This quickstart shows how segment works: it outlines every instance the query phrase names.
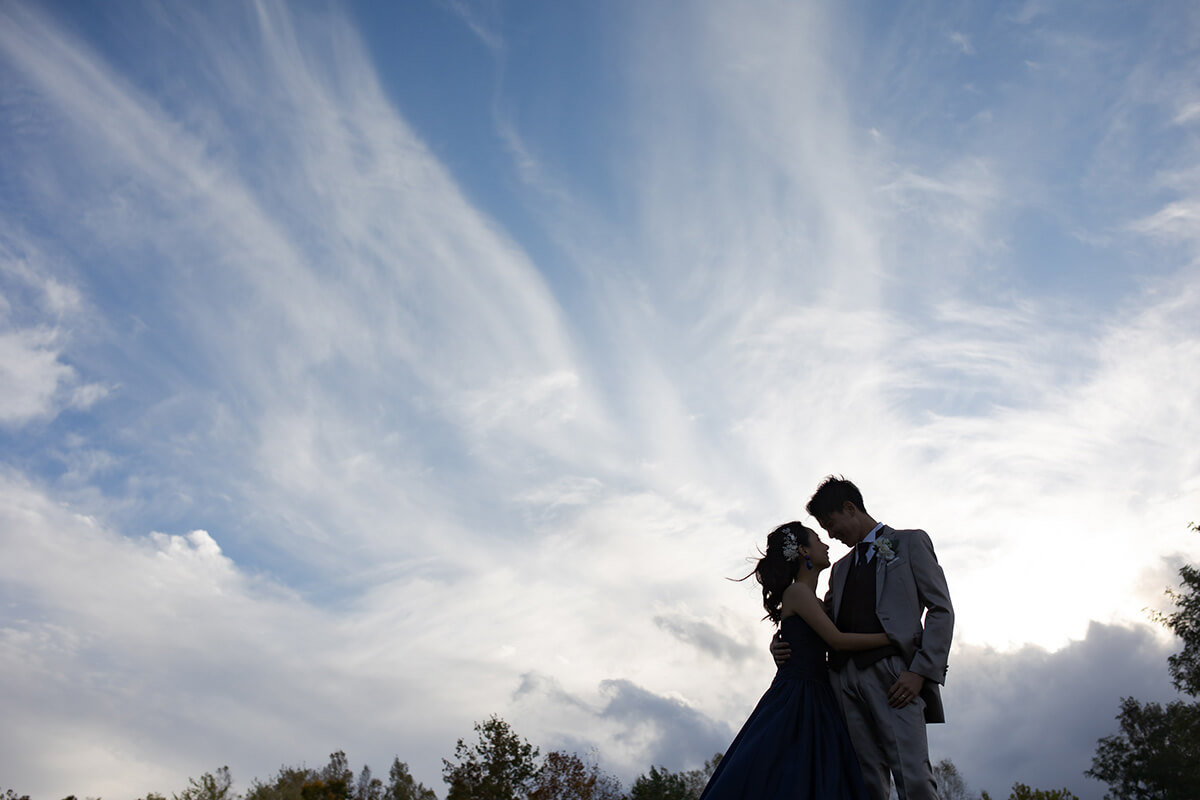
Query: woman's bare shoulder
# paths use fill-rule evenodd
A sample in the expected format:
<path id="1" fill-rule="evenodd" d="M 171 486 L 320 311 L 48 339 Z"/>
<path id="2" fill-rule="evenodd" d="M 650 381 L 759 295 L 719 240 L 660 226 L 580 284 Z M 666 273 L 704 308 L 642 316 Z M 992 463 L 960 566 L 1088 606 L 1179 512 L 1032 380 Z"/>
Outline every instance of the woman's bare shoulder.
<path id="1" fill-rule="evenodd" d="M 786 603 L 790 600 L 792 602 L 799 602 L 807 598 L 815 598 L 815 594 L 812 588 L 801 582 L 797 581 L 789 585 L 785 590 L 782 596 L 782 600 Z"/>

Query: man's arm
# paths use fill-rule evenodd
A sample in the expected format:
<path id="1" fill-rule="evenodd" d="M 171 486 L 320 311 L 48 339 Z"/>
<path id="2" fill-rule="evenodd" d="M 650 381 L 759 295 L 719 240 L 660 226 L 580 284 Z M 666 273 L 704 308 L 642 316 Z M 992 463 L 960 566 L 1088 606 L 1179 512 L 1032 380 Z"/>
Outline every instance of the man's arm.
<path id="1" fill-rule="evenodd" d="M 945 682 L 949 652 L 953 633 L 954 613 L 944 572 L 938 562 L 929 536 L 923 530 L 912 530 L 907 537 L 908 558 L 918 593 L 918 598 L 926 610 L 921 644 L 909 666 L 910 671 L 941 684 Z"/>
<path id="2" fill-rule="evenodd" d="M 770 651 L 777 667 L 782 667 L 790 658 L 790 645 L 782 638 L 781 631 L 777 631 L 771 640 Z"/>

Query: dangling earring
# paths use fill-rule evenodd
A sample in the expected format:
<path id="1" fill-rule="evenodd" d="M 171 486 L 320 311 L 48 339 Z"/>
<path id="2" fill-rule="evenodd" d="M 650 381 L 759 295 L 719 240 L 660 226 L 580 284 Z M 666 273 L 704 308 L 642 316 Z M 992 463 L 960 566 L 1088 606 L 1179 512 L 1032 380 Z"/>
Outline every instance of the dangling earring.
<path id="1" fill-rule="evenodd" d="M 814 567 L 810 557 L 806 555 L 805 560 L 806 568 L 811 571 Z"/>

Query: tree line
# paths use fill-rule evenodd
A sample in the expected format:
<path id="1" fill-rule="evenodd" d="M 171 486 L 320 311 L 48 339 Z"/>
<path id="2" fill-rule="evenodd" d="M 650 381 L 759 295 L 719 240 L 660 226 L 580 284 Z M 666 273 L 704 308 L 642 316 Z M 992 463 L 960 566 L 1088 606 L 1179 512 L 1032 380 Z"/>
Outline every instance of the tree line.
<path id="1" fill-rule="evenodd" d="M 1185 564 L 1179 571 L 1181 582 L 1177 589 L 1167 589 L 1175 610 L 1168 613 L 1152 613 L 1153 618 L 1173 632 L 1183 643 L 1182 650 L 1168 658 L 1168 670 L 1180 698 L 1165 705 L 1153 702 L 1141 702 L 1131 697 L 1123 698 L 1117 718 L 1120 732 L 1099 741 L 1088 776 L 1108 783 L 1110 800 L 1194 800 L 1200 796 L 1200 568 Z M 1192 523 L 1189 528 L 1200 534 L 1200 524 Z"/>
<path id="2" fill-rule="evenodd" d="M 1178 571 L 1182 581 L 1177 589 L 1167 589 L 1175 610 L 1151 615 L 1183 641 L 1183 649 L 1167 659 L 1172 682 L 1182 697 L 1165 705 L 1123 697 L 1117 719 L 1121 731 L 1098 741 L 1091 768 L 1084 774 L 1109 785 L 1105 800 L 1197 800 L 1200 790 L 1200 568 L 1186 564 Z M 617 778 L 601 769 L 595 758 L 559 750 L 544 754 L 518 734 L 498 714 L 475 724 L 476 741 L 469 743 L 459 738 L 452 759 L 443 759 L 442 777 L 448 789 L 444 800 L 697 800 L 722 755 L 715 754 L 699 769 L 675 772 L 656 765 L 635 779 L 627 793 Z M 244 797 L 234 793 L 228 766 L 192 779 L 171 800 L 439 800 L 433 790 L 414 780 L 406 763 L 395 757 L 385 781 L 375 776 L 367 765 L 355 776 L 343 751 L 337 751 L 323 768 L 283 767 L 269 780 L 254 779 Z M 953 762 L 944 759 L 934 767 L 940 800 L 993 800 L 986 791 L 973 795 Z M 1017 781 L 1006 800 L 1079 800 L 1067 789 L 1036 789 Z M 0 795 L 0 800 L 30 800 L 10 789 Z M 167 800 L 167 796 L 152 792 L 138 800 Z M 1188 528 L 1200 534 L 1200 525 L 1193 523 Z"/>
<path id="3" fill-rule="evenodd" d="M 716 753 L 700 768 L 675 772 L 657 764 L 635 779 L 627 792 L 616 777 L 602 770 L 594 759 L 560 750 L 541 755 L 538 748 L 516 734 L 505 720 L 495 715 L 475 725 L 477 739 L 472 745 L 458 739 L 454 759 L 443 759 L 443 779 L 448 788 L 444 800 L 697 800 L 722 755 Z M 244 796 L 233 792 L 231 771 L 227 766 L 188 780 L 188 786 L 170 796 L 170 800 L 439 800 L 434 791 L 414 779 L 406 763 L 395 757 L 385 783 L 366 765 L 355 775 L 344 752 L 337 750 L 321 768 L 285 766 L 267 780 L 254 779 Z M 953 763 L 945 759 L 935 767 L 941 800 L 992 800 L 985 791 L 979 796 L 969 795 L 964 782 Z M 1015 784 L 1008 800 L 1079 800 L 1067 791 L 1032 790 L 1023 784 Z M 31 800 L 9 789 L 0 800 Z M 137 800 L 168 800 L 166 795 L 152 792 Z M 79 800 L 73 794 L 63 800 Z"/>

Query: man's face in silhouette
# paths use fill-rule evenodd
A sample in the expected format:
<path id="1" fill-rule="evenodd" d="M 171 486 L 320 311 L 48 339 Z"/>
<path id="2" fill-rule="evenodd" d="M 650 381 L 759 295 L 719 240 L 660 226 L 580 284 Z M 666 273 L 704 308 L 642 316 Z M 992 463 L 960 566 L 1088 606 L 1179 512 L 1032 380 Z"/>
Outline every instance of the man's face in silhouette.
<path id="1" fill-rule="evenodd" d="M 841 542 L 851 548 L 860 541 L 865 534 L 862 523 L 863 519 L 858 510 L 851 502 L 847 501 L 841 510 L 830 512 L 818 518 L 818 523 L 831 537 Z"/>

